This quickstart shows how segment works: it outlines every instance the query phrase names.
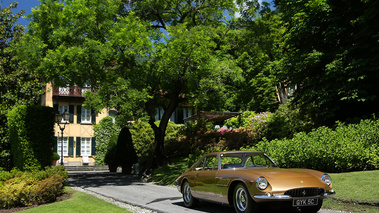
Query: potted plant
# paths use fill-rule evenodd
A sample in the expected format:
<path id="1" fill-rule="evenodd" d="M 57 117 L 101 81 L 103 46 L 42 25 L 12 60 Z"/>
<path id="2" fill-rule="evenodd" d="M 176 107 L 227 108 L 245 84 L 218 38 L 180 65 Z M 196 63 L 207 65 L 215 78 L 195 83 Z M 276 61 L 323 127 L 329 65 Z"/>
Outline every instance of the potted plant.
<path id="1" fill-rule="evenodd" d="M 53 152 L 52 165 L 52 166 L 56 166 L 57 162 L 60 158 L 59 154 L 55 152 Z"/>
<path id="2" fill-rule="evenodd" d="M 116 172 L 119 165 L 119 164 L 117 156 L 117 144 L 114 139 L 113 141 L 111 136 L 111 138 L 109 142 L 107 147 L 107 151 L 104 158 L 104 162 L 108 165 L 110 172 Z"/>

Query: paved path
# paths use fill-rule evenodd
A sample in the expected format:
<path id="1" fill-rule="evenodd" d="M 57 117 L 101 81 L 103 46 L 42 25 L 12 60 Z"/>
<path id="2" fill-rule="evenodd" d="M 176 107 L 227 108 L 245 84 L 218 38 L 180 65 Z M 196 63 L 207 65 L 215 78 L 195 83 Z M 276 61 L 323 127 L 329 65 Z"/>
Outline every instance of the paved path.
<path id="1" fill-rule="evenodd" d="M 118 173 L 100 172 L 90 173 L 73 173 L 69 174 L 68 186 L 72 187 L 75 189 L 84 191 L 91 194 L 101 196 L 99 197 L 134 212 L 151 212 L 174 213 L 180 213 L 184 212 L 195 213 L 233 213 L 234 209 L 227 205 L 221 205 L 205 202 L 201 202 L 199 207 L 195 209 L 190 209 L 185 207 L 180 194 L 174 186 L 161 186 L 153 183 L 140 180 L 132 176 L 124 175 Z M 336 211 L 322 210 L 318 213 L 337 213 Z"/>

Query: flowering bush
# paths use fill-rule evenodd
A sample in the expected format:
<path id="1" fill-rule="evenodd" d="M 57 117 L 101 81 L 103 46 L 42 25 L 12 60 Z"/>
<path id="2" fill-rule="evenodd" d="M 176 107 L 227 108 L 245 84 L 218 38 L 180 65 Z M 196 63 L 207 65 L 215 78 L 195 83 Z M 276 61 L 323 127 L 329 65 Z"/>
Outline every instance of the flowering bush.
<path id="1" fill-rule="evenodd" d="M 217 133 L 223 134 L 230 131 L 230 129 L 228 127 L 224 126 L 216 131 L 219 132 Z"/>

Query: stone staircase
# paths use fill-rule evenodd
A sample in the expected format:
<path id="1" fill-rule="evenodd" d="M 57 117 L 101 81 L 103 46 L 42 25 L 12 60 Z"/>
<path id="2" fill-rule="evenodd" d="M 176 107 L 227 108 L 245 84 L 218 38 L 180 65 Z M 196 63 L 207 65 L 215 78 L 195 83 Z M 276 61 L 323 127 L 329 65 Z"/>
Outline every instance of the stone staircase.
<path id="1" fill-rule="evenodd" d="M 103 171 L 109 171 L 108 167 L 106 164 L 105 166 L 101 165 L 96 165 L 98 166 L 65 166 L 66 170 L 69 172 L 86 172 Z"/>

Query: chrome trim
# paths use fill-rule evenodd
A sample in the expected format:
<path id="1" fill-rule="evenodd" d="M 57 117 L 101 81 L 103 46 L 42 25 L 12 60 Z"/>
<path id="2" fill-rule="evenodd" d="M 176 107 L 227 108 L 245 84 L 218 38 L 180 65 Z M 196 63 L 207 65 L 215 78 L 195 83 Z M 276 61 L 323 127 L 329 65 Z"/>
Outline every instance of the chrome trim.
<path id="1" fill-rule="evenodd" d="M 290 200 L 295 198 L 297 197 L 292 197 L 288 195 L 270 195 L 254 195 L 253 197 L 257 199 L 275 200 Z M 324 192 L 323 196 L 319 196 L 303 197 L 298 197 L 301 198 L 313 198 L 311 197 L 318 198 L 324 198 L 333 196 L 336 193 L 333 191 L 329 191 L 331 192 L 325 193 Z"/>
<path id="2" fill-rule="evenodd" d="M 272 200 L 291 199 L 292 197 L 288 195 L 275 195 L 271 196 L 265 195 L 254 195 L 254 198 L 259 199 L 267 199 Z"/>
<path id="3" fill-rule="evenodd" d="M 324 193 L 324 195 L 322 196 L 326 197 L 330 197 L 335 195 L 335 191 L 331 191 Z"/>

